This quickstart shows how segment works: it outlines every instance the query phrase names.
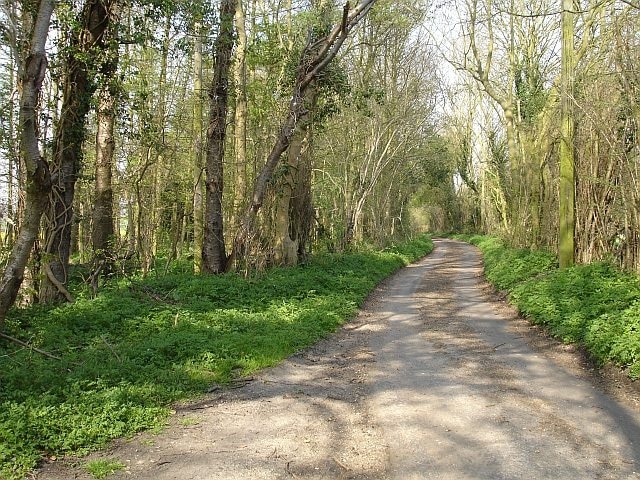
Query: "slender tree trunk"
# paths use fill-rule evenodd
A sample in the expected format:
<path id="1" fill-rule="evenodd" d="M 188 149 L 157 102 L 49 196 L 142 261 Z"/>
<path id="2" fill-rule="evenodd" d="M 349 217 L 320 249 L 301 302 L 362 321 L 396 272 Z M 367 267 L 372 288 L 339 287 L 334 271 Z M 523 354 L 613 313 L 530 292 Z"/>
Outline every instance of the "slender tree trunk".
<path id="1" fill-rule="evenodd" d="M 194 269 L 195 273 L 200 273 L 202 269 L 202 246 L 204 230 L 203 183 L 203 166 L 202 162 L 203 142 L 202 130 L 203 108 L 203 89 L 202 44 L 202 25 L 200 21 L 196 21 L 194 28 L 194 90 L 193 133 L 193 157 L 194 161 L 193 174 L 193 182 L 194 186 L 193 199 L 193 243 Z"/>
<path id="2" fill-rule="evenodd" d="M 15 302 L 23 278 L 26 265 L 39 232 L 41 217 L 45 208 L 51 186 L 50 170 L 47 162 L 41 155 L 39 147 L 36 110 L 47 66 L 45 47 L 54 6 L 52 0 L 40 0 L 37 15 L 31 34 L 31 43 L 28 55 L 24 62 L 23 70 L 20 74 L 21 96 L 20 106 L 21 150 L 26 168 L 27 179 L 25 201 L 25 215 L 16 241 L 12 249 L 4 271 L 0 280 L 0 327 L 2 327 L 8 310 Z"/>
<path id="3" fill-rule="evenodd" d="M 9 100 L 8 109 L 7 153 L 8 173 L 7 198 L 7 221 L 6 240 L 5 244 L 10 248 L 13 246 L 18 222 L 16 217 L 15 198 L 15 175 L 19 170 L 19 154 L 16 147 L 15 138 L 16 131 L 15 124 L 15 115 L 14 98 L 12 94 Z M 9 90 L 13 92 L 16 82 L 16 74 L 14 66 L 13 50 L 9 50 Z"/>
<path id="4" fill-rule="evenodd" d="M 92 241 L 94 254 L 98 260 L 103 260 L 113 258 L 114 239 L 114 213 L 112 175 L 115 145 L 114 133 L 117 96 L 117 87 L 111 79 L 117 69 L 118 56 L 117 46 L 111 48 L 111 59 L 103 67 L 103 75 L 106 82 L 99 93 L 98 107 L 96 114 L 97 131 L 96 136 L 95 187 L 95 200 L 93 212 Z"/>
<path id="5" fill-rule="evenodd" d="M 236 104 L 234 115 L 234 141 L 235 163 L 234 205 L 233 214 L 236 219 L 242 212 L 246 201 L 247 179 L 247 120 L 248 116 L 246 59 L 247 39 L 245 24 L 246 20 L 242 0 L 238 0 L 236 9 L 235 22 L 237 33 L 237 43 L 234 68 L 234 77 Z"/>
<path id="6" fill-rule="evenodd" d="M 355 240 L 359 240 L 361 237 L 360 231 L 361 219 L 368 193 L 364 192 L 355 197 L 351 207 L 348 209 L 346 227 L 344 236 L 341 243 L 341 248 L 343 249 Z"/>
<path id="7" fill-rule="evenodd" d="M 132 257 L 135 255 L 137 234 L 136 211 L 135 193 L 129 192 L 127 195 L 127 229 L 126 233 L 127 239 L 127 257 Z"/>
<path id="8" fill-rule="evenodd" d="M 143 276 L 148 274 L 154 262 L 153 249 L 155 231 L 156 227 L 153 223 L 153 213 L 156 208 L 155 187 L 155 170 L 157 170 L 157 158 L 155 163 L 152 158 L 152 147 L 147 145 L 144 157 L 144 163 L 135 181 L 136 229 L 136 249 L 141 261 Z M 151 175 L 147 175 L 147 171 L 155 165 L 155 169 Z M 151 176 L 152 185 L 145 184 L 145 180 Z"/>
<path id="9" fill-rule="evenodd" d="M 575 212 L 575 182 L 574 159 L 574 139 L 575 119 L 573 111 L 573 77 L 575 69 L 574 64 L 574 45 L 573 0 L 562 0 L 562 58 L 561 81 L 561 130 L 562 136 L 560 144 L 560 172 L 559 195 L 559 240 L 558 251 L 560 267 L 568 267 L 574 264 Z"/>
<path id="10" fill-rule="evenodd" d="M 113 204 L 112 169 L 115 143 L 114 139 L 115 101 L 113 93 L 107 87 L 100 95 L 97 117 L 96 152 L 95 181 L 95 201 L 93 213 L 93 222 L 92 239 L 94 254 L 101 258 L 109 258 L 111 255 L 114 232 Z"/>
<path id="11" fill-rule="evenodd" d="M 6 236 L 5 241 L 6 246 L 11 247 L 14 242 L 16 219 L 14 213 L 14 199 L 15 195 L 14 192 L 15 188 L 14 185 L 14 159 L 10 153 L 8 160 L 8 173 L 7 196 L 7 225 L 5 233 Z M 14 137 L 14 133 L 11 133 L 10 138 Z"/>
<path id="12" fill-rule="evenodd" d="M 204 236 L 202 255 L 203 271 L 207 273 L 221 273 L 225 271 L 227 260 L 225 251 L 224 228 L 222 204 L 223 192 L 223 166 L 228 104 L 229 75 L 234 39 L 234 18 L 236 10 L 236 0 L 223 0 L 220 7 L 220 27 L 218 36 L 215 43 L 215 60 L 213 78 L 209 93 L 210 105 L 209 123 L 207 134 L 206 185 Z"/>
<path id="13" fill-rule="evenodd" d="M 150 260 L 149 267 L 152 266 L 157 258 L 162 234 L 161 216 L 162 210 L 161 196 L 163 188 L 163 167 L 165 164 L 165 158 L 163 154 L 159 154 L 155 161 L 156 168 L 153 169 L 151 192 L 151 207 L 149 210 L 148 224 L 149 232 Z"/>
<path id="14" fill-rule="evenodd" d="M 157 124 L 161 135 L 159 142 L 155 142 L 155 160 L 156 166 L 153 170 L 153 184 L 152 189 L 153 207 L 150 211 L 150 236 L 152 259 L 156 260 L 160 248 L 163 234 L 168 232 L 162 230 L 161 219 L 163 206 L 161 200 L 162 191 L 164 187 L 165 175 L 169 174 L 170 166 L 166 158 L 167 146 L 167 133 L 169 106 L 168 72 L 171 37 L 171 29 L 173 16 L 169 14 L 165 20 L 162 47 L 162 53 L 158 86 L 158 92 Z"/>

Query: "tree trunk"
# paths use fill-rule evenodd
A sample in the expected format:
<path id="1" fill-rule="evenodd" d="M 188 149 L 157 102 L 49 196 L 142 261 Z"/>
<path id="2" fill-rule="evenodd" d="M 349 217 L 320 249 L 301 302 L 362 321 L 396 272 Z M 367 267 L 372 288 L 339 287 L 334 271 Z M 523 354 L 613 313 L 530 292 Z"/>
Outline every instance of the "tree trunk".
<path id="1" fill-rule="evenodd" d="M 305 223 L 308 219 L 306 211 L 310 206 L 310 177 L 310 159 L 308 155 L 308 145 L 311 129 L 311 116 L 315 105 L 316 90 L 313 86 L 306 91 L 304 102 L 306 112 L 301 119 L 291 140 L 287 154 L 286 174 L 282 178 L 277 187 L 275 211 L 276 220 L 274 252 L 276 264 L 290 266 L 297 265 L 299 249 L 305 249 L 307 245 L 301 245 L 301 241 L 306 242 L 309 228 Z"/>
<path id="2" fill-rule="evenodd" d="M 37 15 L 31 35 L 31 44 L 29 54 L 24 63 L 23 70 L 20 75 L 21 92 L 20 111 L 21 141 L 21 150 L 26 168 L 27 179 L 25 201 L 25 215 L 16 241 L 12 249 L 4 271 L 0 280 L 0 327 L 3 326 L 7 311 L 14 303 L 24 276 L 25 268 L 40 228 L 40 220 L 46 204 L 51 186 L 51 180 L 49 167 L 39 150 L 36 109 L 47 67 L 45 48 L 53 7 L 52 0 L 40 0 Z"/>
<path id="3" fill-rule="evenodd" d="M 368 193 L 364 192 L 362 194 L 354 198 L 354 204 L 349 209 L 347 215 L 347 219 L 345 231 L 341 244 L 341 249 L 343 249 L 355 240 L 361 240 L 360 226 L 362 214 Z"/>
<path id="4" fill-rule="evenodd" d="M 203 148 L 202 127 L 203 109 L 202 84 L 203 78 L 202 55 L 202 25 L 200 21 L 196 21 L 194 28 L 194 73 L 194 98 L 193 121 L 193 159 L 194 163 L 193 172 L 193 183 L 194 187 L 193 198 L 193 239 L 194 273 L 200 273 L 202 269 L 202 247 L 204 226 L 203 225 L 204 216 L 203 205 L 203 175 L 202 154 Z"/>
<path id="5" fill-rule="evenodd" d="M 294 184 L 294 189 L 292 193 L 292 201 L 289 210 L 291 237 L 297 241 L 298 253 L 297 251 L 298 260 L 303 261 L 307 258 L 311 250 L 311 246 L 312 230 L 315 219 L 315 213 L 313 205 L 312 192 L 311 188 L 313 159 L 312 151 L 313 145 L 313 124 L 307 124 L 301 144 L 301 149 L 298 155 L 300 159 L 296 173 L 296 180 Z"/>
<path id="6" fill-rule="evenodd" d="M 143 276 L 147 275 L 152 267 L 154 262 L 154 253 L 153 253 L 156 228 L 154 217 L 157 206 L 155 191 L 158 161 L 152 159 L 152 147 L 148 145 L 144 157 L 144 163 L 134 183 L 135 187 L 136 236 L 136 252 L 140 258 Z M 144 183 L 149 177 L 151 180 L 151 185 Z M 150 175 L 146 173 L 153 167 L 155 167 Z"/>
<path id="7" fill-rule="evenodd" d="M 209 125 L 207 132 L 206 184 L 204 235 L 202 254 L 203 272 L 217 274 L 225 271 L 227 260 L 225 249 L 223 213 L 222 207 L 223 189 L 223 166 L 228 104 L 229 74 L 231 63 L 231 54 L 233 49 L 234 19 L 236 8 L 236 0 L 223 0 L 220 7 L 220 27 L 218 36 L 215 43 L 215 62 L 212 83 L 209 91 L 210 103 Z"/>
<path id="8" fill-rule="evenodd" d="M 568 267 L 574 264 L 575 212 L 575 183 L 574 160 L 574 139 L 575 119 L 573 111 L 573 93 L 574 57 L 575 53 L 574 48 L 573 0 L 562 0 L 562 45 L 561 94 L 561 124 L 560 161 L 559 206 L 559 239 L 558 252 L 560 268 Z"/>
<path id="9" fill-rule="evenodd" d="M 75 186 L 81 167 L 83 142 L 85 137 L 85 124 L 95 86 L 90 71 L 98 62 L 98 54 L 106 50 L 104 35 L 111 21 L 113 0 L 88 0 L 84 7 L 79 20 L 80 27 L 72 34 L 69 55 L 66 60 L 62 112 L 57 127 L 53 156 L 54 164 L 52 175 L 55 179 L 48 214 L 45 238 L 45 272 L 40 291 L 40 302 L 49 303 L 70 298 L 66 288 L 71 242 L 71 232 Z"/>
<path id="10" fill-rule="evenodd" d="M 117 47 L 111 51 L 112 58 L 103 69 L 103 73 L 106 83 L 100 90 L 96 119 L 97 124 L 96 143 L 95 188 L 95 200 L 93 214 L 92 241 L 94 254 L 98 260 L 113 259 L 114 237 L 114 217 L 112 175 L 115 145 L 114 134 L 116 107 L 117 87 L 110 80 L 117 68 Z"/>
<path id="11" fill-rule="evenodd" d="M 155 167 L 152 172 L 153 190 L 153 207 L 150 211 L 150 234 L 149 238 L 153 262 L 157 258 L 159 250 L 162 246 L 163 234 L 162 217 L 164 206 L 162 202 L 162 193 L 165 186 L 165 176 L 170 175 L 170 163 L 166 158 L 168 150 L 167 136 L 170 110 L 170 92 L 168 75 L 169 71 L 169 58 L 171 42 L 171 32 L 173 15 L 169 13 L 165 19 L 161 53 L 161 61 L 158 82 L 158 105 L 156 109 L 157 115 L 156 122 L 160 137 L 153 142 L 155 153 Z"/>
<path id="12" fill-rule="evenodd" d="M 237 43 L 234 68 L 235 95 L 236 101 L 234 116 L 234 127 L 235 178 L 234 191 L 234 205 L 233 214 L 235 219 L 240 216 L 246 203 L 247 177 L 247 119 L 248 115 L 246 58 L 247 38 L 245 24 L 245 17 L 242 0 L 238 0 L 235 18 L 235 22 L 237 33 Z"/>
<path id="13" fill-rule="evenodd" d="M 15 118 L 14 97 L 11 96 L 8 103 L 8 109 L 7 150 L 8 177 L 7 194 L 7 219 L 6 240 L 5 245 L 9 248 L 13 247 L 17 227 L 19 223 L 17 216 L 16 217 L 17 210 L 14 206 L 15 196 L 15 175 L 19 170 L 19 153 L 15 141 L 15 134 L 16 130 L 15 125 Z M 9 91 L 13 91 L 16 83 L 16 78 L 15 63 L 13 57 L 13 50 L 9 51 Z"/>
<path id="14" fill-rule="evenodd" d="M 137 234 L 136 209 L 136 194 L 130 191 L 127 195 L 127 228 L 126 232 L 127 242 L 127 258 L 133 257 L 135 255 Z"/>
<path id="15" fill-rule="evenodd" d="M 295 201 L 293 194 L 296 184 L 299 170 L 301 166 L 300 156 L 304 139 L 301 132 L 297 132 L 292 140 L 288 151 L 286 169 L 286 173 L 278 183 L 275 202 L 274 258 L 275 264 L 290 266 L 296 265 L 298 260 L 298 239 L 291 233 L 291 226 L 290 211 L 294 206 Z"/>

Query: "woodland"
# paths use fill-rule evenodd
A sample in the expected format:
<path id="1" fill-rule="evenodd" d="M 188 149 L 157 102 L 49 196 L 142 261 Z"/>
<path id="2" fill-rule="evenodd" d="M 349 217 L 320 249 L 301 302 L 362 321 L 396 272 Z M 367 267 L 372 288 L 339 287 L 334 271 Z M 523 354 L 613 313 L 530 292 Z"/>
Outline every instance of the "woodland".
<path id="1" fill-rule="evenodd" d="M 638 232 L 636 26 L 639 8 L 632 2 L 451 2 L 447 3 L 370 1 L 338 9 L 333 2 L 269 2 L 125 1 L 3 2 L 0 80 L 4 276 L 0 288 L 0 319 L 18 296 L 19 303 L 72 301 L 69 284 L 73 264 L 87 266 L 84 278 L 96 292 L 102 278 L 133 267 L 146 274 L 161 261 L 191 259 L 194 273 L 246 272 L 275 265 L 296 265 L 315 249 L 341 251 L 363 241 L 378 245 L 423 230 L 467 230 L 498 235 L 514 246 L 558 250 L 562 266 L 608 258 L 625 269 L 640 270 Z"/>
<path id="2" fill-rule="evenodd" d="M 0 0 L 0 332 L 3 358 L 13 367 L 4 370 L 0 432 L 12 430 L 12 440 L 0 449 L 0 460 L 14 462 L 0 474 L 19 476 L 32 467 L 43 452 L 81 452 L 151 425 L 166 413 L 166 404 L 203 389 L 207 381 L 229 381 L 238 368 L 246 372 L 275 362 L 263 354 L 262 364 L 247 354 L 247 345 L 216 351 L 198 339 L 204 332 L 180 327 L 182 318 L 193 319 L 192 329 L 215 327 L 239 335 L 259 320 L 242 317 L 254 307 L 289 293 L 294 304 L 312 301 L 302 310 L 322 312 L 333 302 L 338 310 L 323 328 L 329 330 L 345 320 L 379 278 L 430 250 L 432 244 L 418 234 L 426 232 L 461 232 L 489 235 L 504 248 L 538 252 L 526 269 L 530 273 L 598 264 L 635 285 L 640 268 L 640 71 L 640 4 L 634 0 L 418 0 L 341 2 L 313 0 Z M 102 399 L 126 393 L 140 400 L 115 412 L 132 423 L 112 432 L 113 418 L 105 414 L 105 431 L 82 425 L 65 402 L 89 397 L 89 389 Z M 79 439 L 68 444 L 35 439 L 44 417 L 55 410 Z M 157 388 L 132 375 L 136 364 L 158 361 L 157 370 L 179 367 L 190 376 L 165 385 L 159 373 L 149 373 Z M 279 358 L 317 338 L 312 317 L 302 338 L 280 348 Z M 132 361 L 128 375 L 95 374 L 105 355 L 121 368 Z M 159 351 L 167 350 L 167 362 L 140 358 L 145 338 Z M 637 339 L 631 353 L 617 362 L 626 366 L 640 359 Z M 87 370 L 56 385 L 49 383 L 63 371 L 77 372 Z M 160 326 L 183 330 L 153 339 Z M 35 369 L 40 372 L 29 386 L 21 376 Z M 33 425 L 18 436 L 8 424 Z M 198 316 L 225 310 L 224 315 L 206 321 Z M 80 349 L 91 353 L 92 361 L 76 359 Z M 635 288 L 622 310 L 640 298 Z M 45 405 L 28 405 L 46 391 Z M 99 401 L 90 398 L 82 407 L 91 410 Z M 359 264 L 367 280 L 352 275 Z M 335 272 L 336 283 L 321 272 Z"/>
<path id="3" fill-rule="evenodd" d="M 25 269 L 24 301 L 46 303 L 72 300 L 68 289 L 72 264 L 91 265 L 86 279 L 97 289 L 101 279 L 118 269 L 134 267 L 146 274 L 158 263 L 190 258 L 195 273 L 245 272 L 274 265 L 295 265 L 314 249 L 343 250 L 356 241 L 380 243 L 412 231 L 410 211 L 430 181 L 443 197 L 453 196 L 453 183 L 444 141 L 438 133 L 434 110 L 437 93 L 434 52 L 413 32 L 423 22 L 427 6 L 411 3 L 383 2 L 365 19 L 374 1 L 337 9 L 332 2 L 276 2 L 91 1 L 57 3 L 55 10 L 46 2 L 4 3 L 2 86 L 2 147 L 4 162 L 5 253 L 9 256 L 0 295 L 7 307 Z M 46 13 L 51 21 L 37 24 Z"/>

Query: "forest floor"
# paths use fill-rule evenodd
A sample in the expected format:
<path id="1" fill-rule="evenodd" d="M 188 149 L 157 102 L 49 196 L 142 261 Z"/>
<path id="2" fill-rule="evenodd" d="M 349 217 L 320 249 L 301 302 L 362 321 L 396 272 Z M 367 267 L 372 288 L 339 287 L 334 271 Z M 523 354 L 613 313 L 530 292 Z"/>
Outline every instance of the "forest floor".
<path id="1" fill-rule="evenodd" d="M 88 460 L 107 459 L 121 462 L 125 467 L 108 478 L 163 479 L 423 479 L 640 479 L 640 396 L 639 387 L 614 369 L 597 370 L 577 350 L 551 339 L 517 315 L 483 282 L 481 256 L 476 248 L 454 240 L 437 240 L 434 253 L 383 282 L 367 301 L 359 315 L 328 339 L 249 379 L 214 391 L 196 403 L 178 406 L 167 427 L 159 433 L 148 432 L 114 444 L 110 449 L 79 459 L 62 459 L 44 466 L 34 477 L 51 480 L 92 478 L 82 467 Z"/>

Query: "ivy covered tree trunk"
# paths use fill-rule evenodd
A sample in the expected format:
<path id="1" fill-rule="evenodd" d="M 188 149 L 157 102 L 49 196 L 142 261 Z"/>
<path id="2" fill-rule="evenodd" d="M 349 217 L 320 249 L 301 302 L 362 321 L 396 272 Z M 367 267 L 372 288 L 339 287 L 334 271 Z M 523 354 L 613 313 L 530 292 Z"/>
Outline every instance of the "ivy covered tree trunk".
<path id="1" fill-rule="evenodd" d="M 220 24 L 218 36 L 215 42 L 215 52 L 213 77 L 209 93 L 210 102 L 209 125 L 207 131 L 206 184 L 204 233 L 202 256 L 202 266 L 203 272 L 217 274 L 225 271 L 227 260 L 225 248 L 223 213 L 223 183 L 224 173 L 223 166 L 228 104 L 229 76 L 234 39 L 234 20 L 236 9 L 236 0 L 223 0 L 220 7 Z"/>
<path id="2" fill-rule="evenodd" d="M 87 0 L 79 19 L 79 27 L 75 29 L 71 37 L 68 56 L 66 60 L 64 80 L 62 112 L 57 126 L 53 156 L 52 178 L 54 178 L 50 206 L 46 215 L 46 227 L 44 249 L 44 276 L 40 292 L 40 302 L 47 303 L 72 299 L 66 289 L 70 254 L 75 188 L 82 162 L 82 148 L 85 137 L 85 124 L 95 86 L 92 76 L 99 61 L 98 56 L 105 51 L 104 35 L 111 21 L 111 11 L 114 0 Z"/>
<path id="3" fill-rule="evenodd" d="M 282 167 L 285 171 L 276 188 L 274 247 L 276 264 L 291 266 L 296 265 L 299 259 L 306 255 L 312 213 L 311 198 L 311 159 L 309 153 L 312 125 L 311 121 L 315 100 L 316 93 L 315 88 L 309 88 L 305 100 L 307 112 L 301 120 L 291 140 L 286 158 L 286 163 Z"/>
<path id="4" fill-rule="evenodd" d="M 311 166 L 310 143 L 312 138 L 313 118 L 317 105 L 318 87 L 314 79 L 303 95 L 303 113 L 293 134 L 286 155 L 286 162 L 283 166 L 284 174 L 276 187 L 274 259 L 276 264 L 291 266 L 296 265 L 298 261 L 306 256 L 313 216 L 311 194 Z M 311 4 L 319 14 L 319 23 L 315 25 L 316 35 L 326 35 L 331 29 L 330 16 L 333 4 L 325 0 L 317 0 Z M 289 50 L 294 46 L 290 43 Z"/>
<path id="5" fill-rule="evenodd" d="M 314 129 L 312 124 L 308 124 L 305 128 L 298 155 L 299 160 L 298 164 L 298 168 L 295 173 L 297 178 L 295 182 L 289 211 L 290 233 L 291 238 L 295 239 L 297 244 L 297 261 L 302 261 L 306 260 L 311 250 L 312 235 L 312 231 L 315 220 L 315 213 L 312 194 L 313 142 Z"/>
<path id="6" fill-rule="evenodd" d="M 37 14 L 31 34 L 31 45 L 20 76 L 21 95 L 19 120 L 21 129 L 20 145 L 22 157 L 26 170 L 25 213 L 20 229 L 0 281 L 0 328 L 3 325 L 7 312 L 15 302 L 33 246 L 40 230 L 40 221 L 47 202 L 51 186 L 50 170 L 48 163 L 42 156 L 39 149 L 37 107 L 47 67 L 45 48 L 53 7 L 52 0 L 41 0 L 38 5 Z"/>

